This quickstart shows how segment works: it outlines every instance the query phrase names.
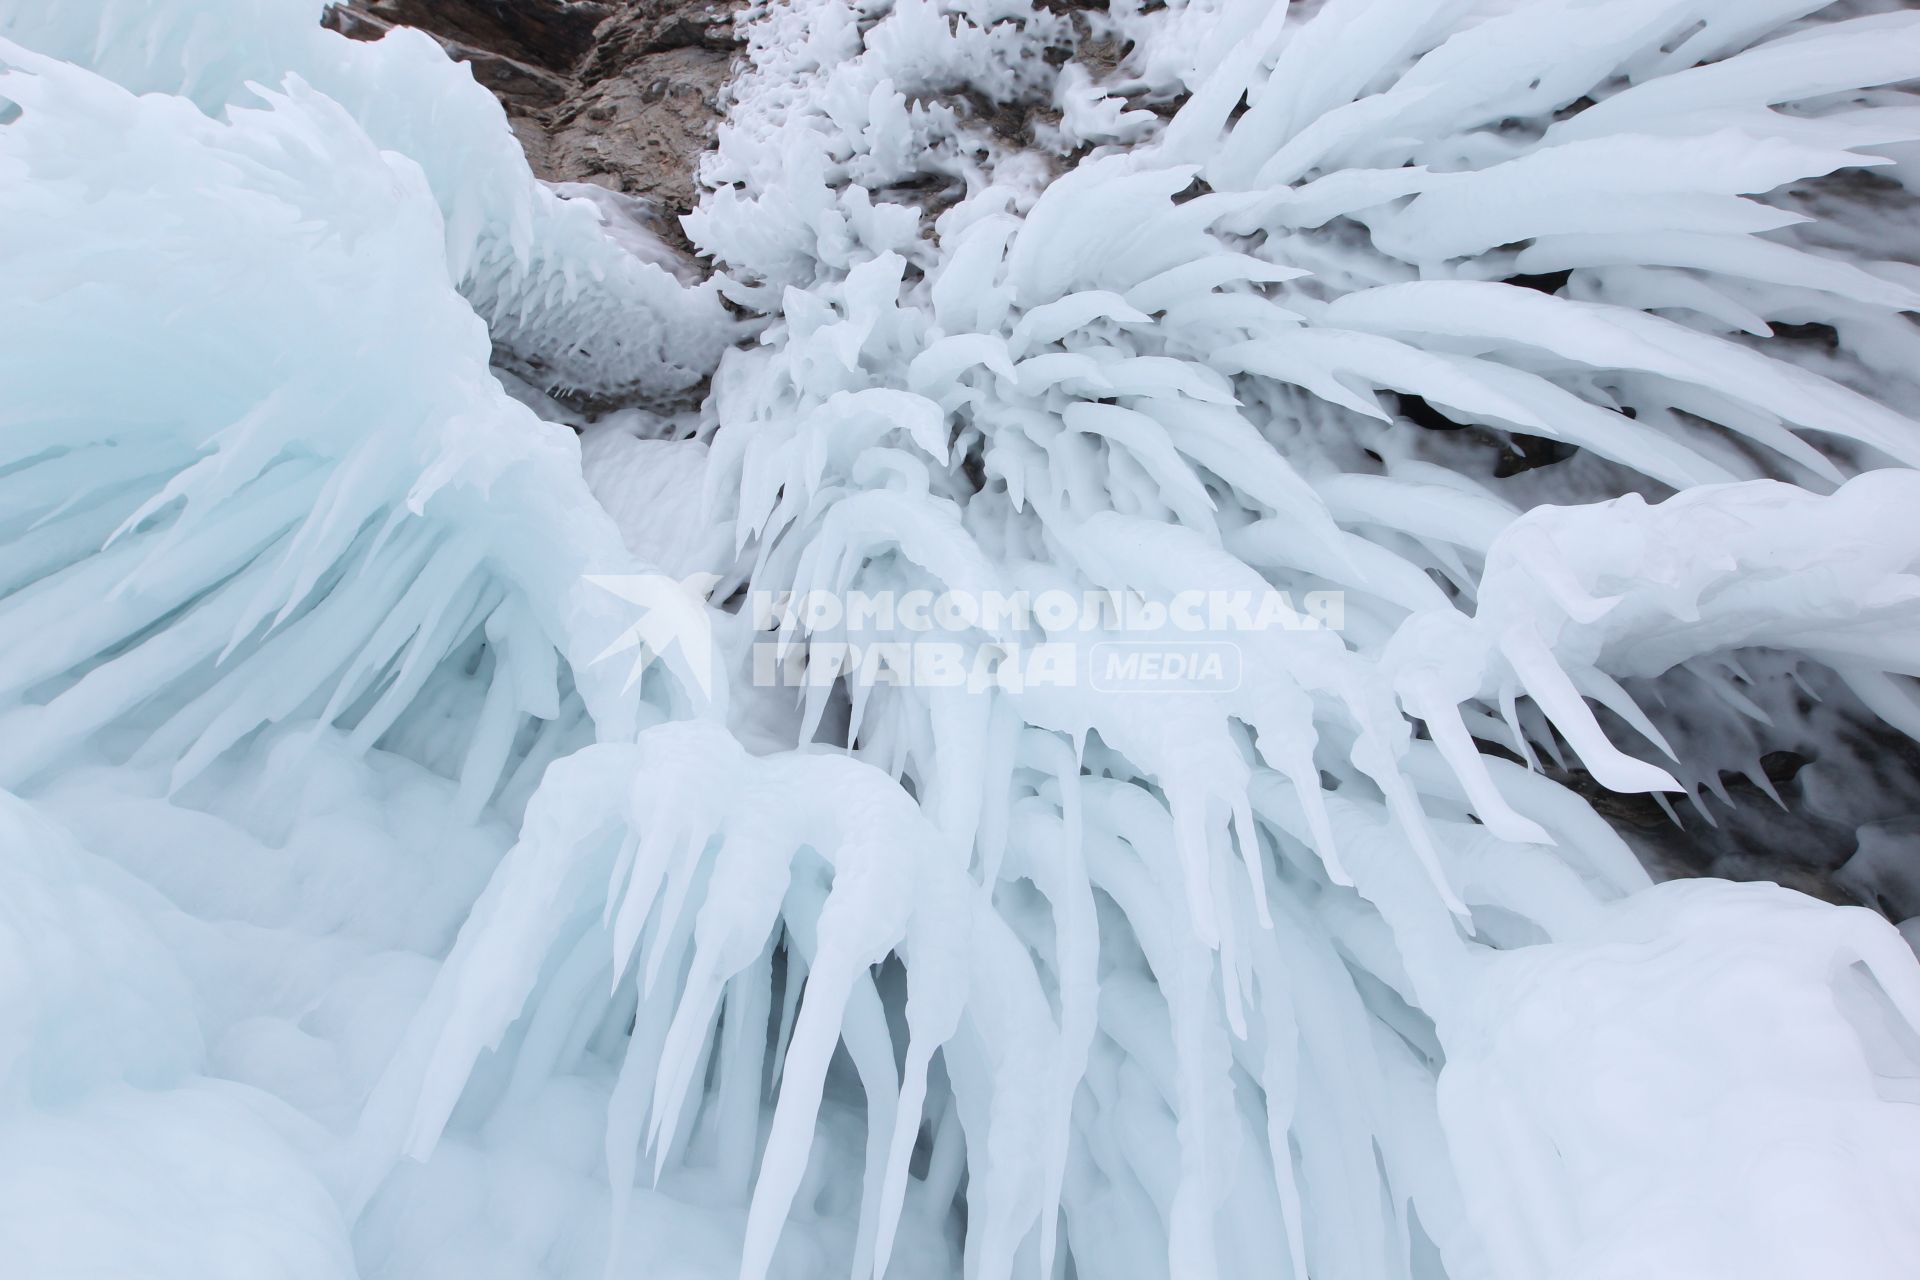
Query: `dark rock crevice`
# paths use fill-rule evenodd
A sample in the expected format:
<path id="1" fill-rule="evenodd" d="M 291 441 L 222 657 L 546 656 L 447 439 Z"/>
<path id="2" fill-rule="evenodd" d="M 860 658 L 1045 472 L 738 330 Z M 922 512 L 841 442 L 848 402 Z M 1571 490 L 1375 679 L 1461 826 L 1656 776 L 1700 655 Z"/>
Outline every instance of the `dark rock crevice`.
<path id="1" fill-rule="evenodd" d="M 650 202 L 663 239 L 692 255 L 678 222 L 696 203 L 695 173 L 701 155 L 712 145 L 721 113 L 719 97 L 740 46 L 734 21 L 740 0 L 344 0 L 329 7 L 323 22 L 353 39 L 379 39 L 396 26 L 415 27 L 431 35 L 499 98 L 537 176 L 556 182 L 588 182 Z"/>

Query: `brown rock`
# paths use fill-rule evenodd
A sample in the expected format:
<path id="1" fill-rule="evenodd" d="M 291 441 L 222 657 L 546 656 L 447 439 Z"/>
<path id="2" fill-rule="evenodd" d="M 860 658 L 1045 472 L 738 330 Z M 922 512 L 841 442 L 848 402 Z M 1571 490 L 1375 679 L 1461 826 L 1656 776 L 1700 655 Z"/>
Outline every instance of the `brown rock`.
<path id="1" fill-rule="evenodd" d="M 565 76 L 571 74 L 593 47 L 597 27 L 621 6 L 590 0 L 351 0 L 340 8 L 348 10 L 348 18 L 370 19 L 385 26 L 404 25 L 424 29 L 445 41 Z"/>
<path id="2" fill-rule="evenodd" d="M 378 39 L 394 26 L 414 26 L 433 35 L 454 58 L 470 63 L 476 79 L 498 95 L 537 175 L 551 181 L 583 181 L 649 200 L 657 209 L 660 233 L 689 252 L 677 220 L 696 203 L 695 174 L 701 154 L 712 144 L 720 117 L 718 99 L 738 47 L 733 18 L 741 0 L 346 0 L 328 9 L 325 24 L 355 39 Z"/>
<path id="3" fill-rule="evenodd" d="M 706 49 L 730 59 L 739 44 L 734 28 L 734 15 L 741 5 L 720 0 L 631 0 L 601 28 L 580 69 L 580 79 L 589 84 L 628 74 L 642 59 L 655 54 L 688 49 Z"/>
<path id="4" fill-rule="evenodd" d="M 555 179 L 588 181 L 650 199 L 677 232 L 677 216 L 691 211 L 696 199 L 694 172 L 699 156 L 712 144 L 719 117 L 718 96 L 730 70 L 730 53 L 693 45 L 637 55 L 624 72 L 606 77 L 577 93 L 549 116 L 547 165 Z"/>

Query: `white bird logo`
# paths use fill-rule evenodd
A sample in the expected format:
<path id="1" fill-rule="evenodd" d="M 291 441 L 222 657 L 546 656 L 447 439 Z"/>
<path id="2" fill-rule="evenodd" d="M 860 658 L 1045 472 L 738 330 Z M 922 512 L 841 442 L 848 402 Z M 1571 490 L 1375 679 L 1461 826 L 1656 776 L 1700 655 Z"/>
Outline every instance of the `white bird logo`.
<path id="1" fill-rule="evenodd" d="M 713 691 L 713 659 L 712 626 L 705 601 L 721 576 L 715 573 L 699 572 L 678 580 L 663 574 L 588 574 L 585 580 L 640 608 L 638 618 L 592 661 L 596 664 L 631 649 L 638 649 L 623 690 L 632 690 L 651 661 L 665 656 L 677 644 L 686 670 L 703 698 L 711 698 Z"/>

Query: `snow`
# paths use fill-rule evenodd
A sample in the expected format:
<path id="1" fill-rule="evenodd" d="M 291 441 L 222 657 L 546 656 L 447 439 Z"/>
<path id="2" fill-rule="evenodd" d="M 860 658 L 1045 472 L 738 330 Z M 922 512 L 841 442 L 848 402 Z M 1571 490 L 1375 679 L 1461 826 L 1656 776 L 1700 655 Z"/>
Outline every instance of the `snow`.
<path id="1" fill-rule="evenodd" d="M 1920 992 L 1913 927 L 1771 885 L 1655 882 L 1605 813 L 1637 794 L 1728 797 L 1723 772 L 1754 779 L 1798 688 L 1846 690 L 1889 742 L 1919 736 L 1920 489 L 1911 230 L 1868 202 L 1906 200 L 1917 16 L 1786 0 L 1200 0 L 1069 16 L 1019 0 L 801 1 L 756 10 L 689 234 L 715 268 L 702 283 L 617 198 L 535 182 L 496 102 L 421 34 L 348 43 L 291 0 L 0 0 L 0 540 L 0 1250 L 32 1276 L 1238 1277 L 1585 1280 L 1619 1276 L 1901 1277 L 1912 1271 Z M 978 661 L 1023 645 L 1067 654 L 1069 682 L 992 671 L 969 685 L 837 673 L 833 645 L 937 640 Z M 1049 602 L 921 630 L 905 614 L 758 619 L 755 596 Z M 1125 644 L 1224 646 L 1234 679 L 1103 687 L 1092 654 Z M 1886 905 L 1912 896 L 1907 819 L 1861 824 L 1834 887 Z M 1514 475 L 1494 459 L 1541 436 L 1578 450 Z M 757 678 L 766 645 L 813 666 L 800 688 Z M 1187 627 L 1195 599 L 1238 609 Z"/>
<path id="2" fill-rule="evenodd" d="M 1920 1013 L 1911 965 L 1883 924 L 1858 909 L 1833 909 L 1771 886 L 1730 885 L 1671 883 L 1611 908 L 1593 932 L 1499 957 L 1490 965 L 1464 1042 L 1452 1047 L 1439 1095 L 1442 1120 L 1465 1166 L 1469 1213 L 1498 1228 L 1495 1276 L 1689 1276 L 1722 1271 L 1781 1278 L 1818 1274 L 1841 1258 L 1850 1274 L 1898 1275 L 1918 1244 L 1897 1192 L 1914 1174 L 1916 1139 L 1910 1077 L 1888 1080 L 1877 1070 L 1872 1045 Z M 1667 1155 L 1686 1150 L 1715 1152 L 1711 1166 Z M 1731 1219 L 1749 1224 L 1736 1238 L 1715 1227 Z"/>

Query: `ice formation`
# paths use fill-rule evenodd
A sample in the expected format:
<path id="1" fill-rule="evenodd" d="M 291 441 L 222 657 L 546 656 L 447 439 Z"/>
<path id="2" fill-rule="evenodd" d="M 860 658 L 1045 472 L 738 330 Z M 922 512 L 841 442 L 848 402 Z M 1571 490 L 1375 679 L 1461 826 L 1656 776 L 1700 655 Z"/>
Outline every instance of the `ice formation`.
<path id="1" fill-rule="evenodd" d="M 1920 966 L 1892 924 L 1770 885 L 1654 881 L 1567 776 L 1619 793 L 1699 792 L 1744 769 L 1742 721 L 1766 718 L 1741 664 L 1824 671 L 1896 732 L 1920 738 L 1920 437 L 1913 207 L 1920 13 L 1861 0 L 1196 0 L 1075 12 L 1018 0 L 794 0 L 757 6 L 691 235 L 716 272 L 693 285 L 591 202 L 536 183 L 491 97 L 417 33 L 357 45 L 319 27 L 317 0 L 0 0 L 0 883 L 0 1252 L 21 1275 L 408 1277 L 1295 1277 L 1299 1280 L 1908 1277 L 1920 1255 Z M 1043 633 L 1078 652 L 1123 639 L 1120 617 L 1192 593 L 1340 597 L 1343 624 L 1233 629 L 1240 679 L 1148 693 L 1057 681 L 756 680 L 755 593 L 1096 596 L 1112 608 Z M 847 622 L 785 620 L 782 651 L 828 675 Z M 573 433 L 541 390 L 626 406 Z M 1019 641 L 984 620 L 952 629 L 975 657 Z M 635 630 L 634 605 L 675 621 L 669 638 Z"/>

